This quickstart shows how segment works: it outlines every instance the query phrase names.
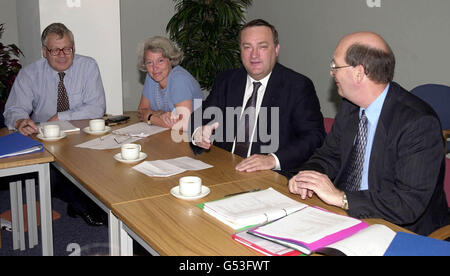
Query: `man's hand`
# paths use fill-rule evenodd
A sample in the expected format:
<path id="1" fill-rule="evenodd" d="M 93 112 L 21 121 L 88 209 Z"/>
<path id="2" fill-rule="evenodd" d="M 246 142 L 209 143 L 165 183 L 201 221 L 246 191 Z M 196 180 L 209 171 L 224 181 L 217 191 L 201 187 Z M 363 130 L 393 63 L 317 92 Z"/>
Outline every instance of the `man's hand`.
<path id="1" fill-rule="evenodd" d="M 206 149 L 210 149 L 212 142 L 210 139 L 211 135 L 212 135 L 213 131 L 219 127 L 219 123 L 217 121 L 215 124 L 203 126 L 197 130 L 193 138 L 195 142 L 196 146 Z"/>
<path id="2" fill-rule="evenodd" d="M 240 163 L 236 166 L 236 170 L 240 171 L 251 172 L 257 171 L 274 169 L 276 166 L 276 162 L 275 158 L 271 155 L 263 155 L 255 154 L 245 159 Z"/>
<path id="3" fill-rule="evenodd" d="M 289 181 L 289 189 L 291 193 L 298 194 L 300 195 L 302 199 L 306 199 L 307 196 L 311 198 L 314 193 L 327 204 L 339 207 L 343 206 L 342 205 L 343 192 L 337 189 L 328 177 L 327 175 L 323 174 L 313 171 L 301 171 Z"/>
<path id="4" fill-rule="evenodd" d="M 38 132 L 38 128 L 32 119 L 21 119 L 16 122 L 15 127 L 21 134 L 28 136 L 34 134 Z"/>

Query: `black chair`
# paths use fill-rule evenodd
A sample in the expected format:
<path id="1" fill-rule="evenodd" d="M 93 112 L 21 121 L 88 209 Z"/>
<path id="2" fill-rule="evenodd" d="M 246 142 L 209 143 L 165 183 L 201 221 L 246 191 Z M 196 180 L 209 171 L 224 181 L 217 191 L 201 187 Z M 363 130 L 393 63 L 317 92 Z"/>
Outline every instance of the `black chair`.
<path id="1" fill-rule="evenodd" d="M 436 84 L 426 84 L 417 87 L 411 90 L 411 94 L 412 93 L 420 98 L 429 104 L 435 111 L 439 117 L 443 131 L 444 138 L 447 140 L 450 136 L 450 87 L 448 86 Z M 446 152 L 449 153 L 450 151 L 450 143 L 447 141 Z"/>

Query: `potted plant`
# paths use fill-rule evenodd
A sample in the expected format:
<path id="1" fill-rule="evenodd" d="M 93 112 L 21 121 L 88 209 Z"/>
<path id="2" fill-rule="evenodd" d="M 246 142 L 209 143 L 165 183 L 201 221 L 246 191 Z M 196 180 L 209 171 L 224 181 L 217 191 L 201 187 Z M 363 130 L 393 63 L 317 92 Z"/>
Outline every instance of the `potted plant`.
<path id="1" fill-rule="evenodd" d="M 182 49 L 185 55 L 184 59 L 181 65 L 195 77 L 203 89 L 210 91 L 212 87 L 217 74 L 226 70 L 241 66 L 238 35 L 245 19 L 244 13 L 246 9 L 252 4 L 252 0 L 174 0 L 176 13 L 171 19 L 168 24 L 166 30 L 169 34 L 171 39 Z"/>
<path id="2" fill-rule="evenodd" d="M 22 67 L 19 62 L 18 58 L 23 54 L 21 50 L 14 44 L 6 45 L 0 42 L 0 111 L 2 112 L 5 104 L 7 100 L 15 79 L 19 71 Z M 3 22 L 0 26 L 0 40 L 5 30 Z"/>

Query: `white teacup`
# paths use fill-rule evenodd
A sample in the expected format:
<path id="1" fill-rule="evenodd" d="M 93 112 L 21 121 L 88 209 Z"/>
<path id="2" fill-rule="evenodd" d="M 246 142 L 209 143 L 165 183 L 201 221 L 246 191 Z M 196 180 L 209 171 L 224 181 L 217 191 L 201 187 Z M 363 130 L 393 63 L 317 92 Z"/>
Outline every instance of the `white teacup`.
<path id="1" fill-rule="evenodd" d="M 105 129 L 105 120 L 101 119 L 94 119 L 89 121 L 89 125 L 90 131 L 96 132 L 100 131 L 104 131 Z"/>
<path id="2" fill-rule="evenodd" d="M 186 196 L 196 196 L 200 194 L 201 192 L 202 182 L 201 178 L 193 176 L 187 176 L 189 177 L 184 177 L 180 178 L 179 183 L 179 191 L 181 195 Z"/>
<path id="3" fill-rule="evenodd" d="M 61 134 L 59 125 L 44 125 L 44 126 L 39 128 L 39 131 L 42 136 L 46 138 L 55 138 L 60 137 Z"/>
<path id="4" fill-rule="evenodd" d="M 141 145 L 137 144 L 125 144 L 121 146 L 121 151 L 122 159 L 127 160 L 134 160 L 138 159 L 141 151 Z"/>

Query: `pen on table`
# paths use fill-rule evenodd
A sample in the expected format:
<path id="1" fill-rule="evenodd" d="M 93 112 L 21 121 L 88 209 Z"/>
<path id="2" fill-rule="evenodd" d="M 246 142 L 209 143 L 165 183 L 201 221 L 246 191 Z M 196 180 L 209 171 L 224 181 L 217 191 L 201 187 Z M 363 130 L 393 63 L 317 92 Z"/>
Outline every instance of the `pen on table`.
<path id="1" fill-rule="evenodd" d="M 224 196 L 227 197 L 228 197 L 242 194 L 254 192 L 260 191 L 262 189 L 256 188 L 258 189 L 254 189 L 252 190 L 246 191 L 235 193 L 229 194 Z"/>

